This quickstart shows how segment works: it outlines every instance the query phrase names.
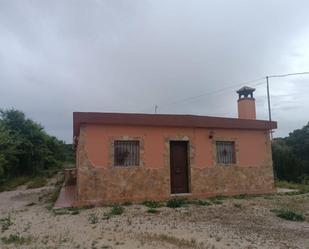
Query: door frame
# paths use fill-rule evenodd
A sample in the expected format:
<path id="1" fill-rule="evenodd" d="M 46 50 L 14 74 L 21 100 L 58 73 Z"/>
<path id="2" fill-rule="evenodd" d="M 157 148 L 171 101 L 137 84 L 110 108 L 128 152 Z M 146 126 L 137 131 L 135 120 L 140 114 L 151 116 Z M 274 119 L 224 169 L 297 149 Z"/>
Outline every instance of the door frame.
<path id="1" fill-rule="evenodd" d="M 170 192 L 169 190 L 170 195 L 174 196 L 181 195 L 186 195 L 191 194 L 191 173 L 190 164 L 191 152 L 190 147 L 191 147 L 189 139 L 169 139 L 168 144 L 168 160 L 169 176 L 170 182 L 169 187 L 170 185 Z M 187 154 L 186 152 L 187 162 L 187 175 L 187 192 L 181 193 L 172 193 L 172 189 L 171 166 L 171 143 L 173 142 L 181 142 L 186 143 L 186 148 Z"/>

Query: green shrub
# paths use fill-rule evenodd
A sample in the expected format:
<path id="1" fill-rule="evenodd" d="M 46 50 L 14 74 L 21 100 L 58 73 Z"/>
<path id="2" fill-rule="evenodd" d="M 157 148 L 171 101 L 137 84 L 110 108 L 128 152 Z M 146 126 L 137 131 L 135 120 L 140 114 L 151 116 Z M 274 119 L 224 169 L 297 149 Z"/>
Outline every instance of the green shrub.
<path id="1" fill-rule="evenodd" d="M 283 188 L 294 189 L 299 191 L 297 192 L 290 192 L 284 194 L 290 195 L 294 195 L 308 193 L 309 191 L 309 185 L 305 184 L 301 184 L 295 183 L 284 181 L 276 181 L 275 183 L 276 187 Z"/>
<path id="2" fill-rule="evenodd" d="M 172 208 L 176 208 L 181 207 L 186 204 L 187 204 L 187 203 L 186 199 L 176 198 L 168 200 L 166 206 Z"/>
<path id="3" fill-rule="evenodd" d="M 2 237 L 1 239 L 4 244 L 13 244 L 17 245 L 28 244 L 31 242 L 31 237 L 25 237 L 18 235 L 12 234 L 8 237 Z"/>
<path id="4" fill-rule="evenodd" d="M 30 189 L 35 188 L 39 188 L 45 186 L 47 183 L 47 179 L 45 177 L 41 176 L 37 176 L 35 177 L 28 183 L 27 188 Z"/>
<path id="5" fill-rule="evenodd" d="M 88 220 L 90 223 L 90 224 L 94 224 L 98 223 L 99 220 L 97 215 L 95 213 L 91 213 L 90 215 L 89 213 Z"/>
<path id="6" fill-rule="evenodd" d="M 242 195 L 233 196 L 234 199 L 244 199 L 248 197 L 248 196 L 244 194 L 240 194 Z"/>
<path id="7" fill-rule="evenodd" d="M 81 212 L 78 210 L 73 210 L 72 212 L 71 210 L 71 215 L 77 215 Z"/>
<path id="8" fill-rule="evenodd" d="M 275 213 L 277 217 L 279 217 L 283 219 L 294 221 L 304 221 L 305 219 L 303 215 L 301 214 L 295 213 L 294 211 L 285 209 L 273 209 L 275 210 L 270 210 Z"/>
<path id="9" fill-rule="evenodd" d="M 2 233 L 3 232 L 9 229 L 9 227 L 14 223 L 11 220 L 11 215 L 9 214 L 4 218 L 0 219 L 1 229 Z"/>
<path id="10" fill-rule="evenodd" d="M 30 181 L 31 177 L 29 176 L 20 176 L 6 180 L 5 181 L 1 183 L 0 189 L 0 193 L 2 191 L 9 191 L 14 190 L 19 186 L 23 185 Z"/>
<path id="11" fill-rule="evenodd" d="M 111 212 L 110 210 L 111 215 L 120 215 L 124 212 L 124 208 L 123 207 L 119 205 L 116 205 L 112 207 Z"/>
<path id="12" fill-rule="evenodd" d="M 150 208 L 146 211 L 149 213 L 157 213 L 160 212 L 156 209 L 154 208 Z"/>
<path id="13" fill-rule="evenodd" d="M 143 202 L 144 203 L 141 203 L 147 207 L 152 208 L 152 209 L 157 208 L 162 206 L 162 203 L 150 200 L 147 200 Z"/>
<path id="14" fill-rule="evenodd" d="M 112 207 L 110 211 L 105 213 L 103 217 L 104 220 L 109 219 L 113 216 L 117 215 L 121 215 L 124 211 L 124 208 L 122 206 L 116 205 Z"/>
<path id="15" fill-rule="evenodd" d="M 23 112 L 14 109 L 8 110 L 0 110 L 0 191 L 13 189 L 17 186 L 24 184 L 29 181 L 30 177 L 41 175 L 49 177 L 50 173 L 62 167 L 63 162 L 74 159 L 72 146 L 66 144 L 55 137 L 48 135 L 40 124 L 33 121 L 25 116 Z M 41 180 L 36 179 L 30 186 L 35 187 L 44 185 L 44 180 L 40 179 Z"/>

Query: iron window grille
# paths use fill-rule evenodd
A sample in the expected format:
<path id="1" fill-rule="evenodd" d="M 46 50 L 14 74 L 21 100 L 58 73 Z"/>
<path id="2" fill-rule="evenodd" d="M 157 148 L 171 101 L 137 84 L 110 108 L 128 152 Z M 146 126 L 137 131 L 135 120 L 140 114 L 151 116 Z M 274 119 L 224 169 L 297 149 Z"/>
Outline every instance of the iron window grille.
<path id="1" fill-rule="evenodd" d="M 117 140 L 119 141 L 114 141 L 114 165 L 117 166 L 137 166 L 139 165 L 140 157 L 140 148 L 139 141 L 127 141 Z"/>
<path id="2" fill-rule="evenodd" d="M 234 164 L 236 163 L 235 148 L 235 142 L 233 141 L 216 141 L 216 152 L 217 164 Z"/>

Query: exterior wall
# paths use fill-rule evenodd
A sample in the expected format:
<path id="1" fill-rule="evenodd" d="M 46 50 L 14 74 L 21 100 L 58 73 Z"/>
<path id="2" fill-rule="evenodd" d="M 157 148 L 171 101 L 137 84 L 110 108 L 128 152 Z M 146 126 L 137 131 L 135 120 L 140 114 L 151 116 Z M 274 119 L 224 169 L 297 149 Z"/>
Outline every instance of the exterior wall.
<path id="1" fill-rule="evenodd" d="M 255 100 L 254 98 L 244 98 L 238 100 L 238 117 L 241 119 L 256 119 L 256 115 Z"/>
<path id="2" fill-rule="evenodd" d="M 184 140 L 189 141 L 189 190 L 188 198 L 200 198 L 218 195 L 253 194 L 272 193 L 274 189 L 271 149 L 268 132 L 264 131 L 206 129 L 194 128 L 179 128 L 127 126 L 81 125 L 77 150 L 77 184 L 78 198 L 76 205 L 130 201 L 140 201 L 148 199 L 160 200 L 171 198 L 170 180 L 169 141 L 174 140 Z M 140 141 L 140 166 L 126 167 L 119 167 L 113 166 L 113 141 L 121 139 L 128 140 L 132 139 Z M 228 166 L 216 164 L 216 153 L 215 144 L 216 140 L 235 140 L 237 164 Z"/>

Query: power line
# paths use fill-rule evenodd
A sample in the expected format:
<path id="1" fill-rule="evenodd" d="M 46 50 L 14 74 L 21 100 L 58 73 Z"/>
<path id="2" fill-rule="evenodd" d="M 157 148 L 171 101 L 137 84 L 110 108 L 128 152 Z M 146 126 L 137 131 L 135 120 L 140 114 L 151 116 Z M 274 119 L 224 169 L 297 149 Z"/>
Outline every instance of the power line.
<path id="1" fill-rule="evenodd" d="M 181 103 L 191 101 L 198 98 L 204 97 L 204 96 L 216 93 L 222 92 L 228 89 L 229 89 L 246 84 L 248 84 L 260 81 L 265 79 L 265 77 L 261 77 L 253 80 L 243 82 L 239 84 L 237 84 L 222 88 L 207 92 L 201 94 L 188 97 L 176 100 L 177 101 L 170 102 L 160 105 L 156 105 L 156 109 L 158 109 L 160 107 L 165 107 Z M 261 84 L 260 82 L 259 84 L 251 85 L 253 86 Z M 148 111 L 151 108 L 147 108 Z M 261 83 L 264 84 L 265 84 L 265 82 Z"/>
<path id="2" fill-rule="evenodd" d="M 295 73 L 291 73 L 285 74 L 273 75 L 265 76 L 269 78 L 284 77 L 298 75 L 300 75 L 309 74 L 309 72 L 299 72 Z"/>
<path id="3" fill-rule="evenodd" d="M 270 96 L 269 83 L 269 79 L 272 78 L 279 78 L 298 75 L 302 75 L 309 74 L 309 72 L 305 71 L 306 72 L 289 73 L 285 74 L 273 75 L 266 76 L 267 91 L 267 95 L 268 111 L 270 126 L 271 127 L 272 118 L 271 111 Z M 270 130 L 271 140 L 273 140 L 273 131 L 272 129 Z"/>
<path id="4" fill-rule="evenodd" d="M 230 86 L 207 92 L 201 94 L 188 97 L 179 99 L 178 100 L 155 106 L 155 113 L 157 113 L 157 110 L 161 107 L 168 107 L 177 104 L 187 102 L 191 102 L 202 97 L 212 94 L 223 92 L 229 89 L 244 85 L 245 85 L 252 84 L 250 86 L 256 86 L 261 85 L 266 83 L 268 85 L 267 88 L 268 89 L 267 94 L 268 101 L 269 117 L 269 118 L 271 122 L 270 105 L 269 86 L 268 79 L 271 78 L 275 78 L 291 76 L 298 75 L 304 75 L 309 74 L 309 70 L 304 72 L 290 73 L 285 74 L 271 75 L 264 77 L 259 78 L 252 80 L 243 82 L 239 84 L 230 85 Z M 145 109 L 144 109 L 140 112 L 143 112 L 154 108 L 153 107 Z M 266 81 L 255 84 L 250 83 L 258 82 L 262 80 L 265 80 L 266 77 Z"/>

